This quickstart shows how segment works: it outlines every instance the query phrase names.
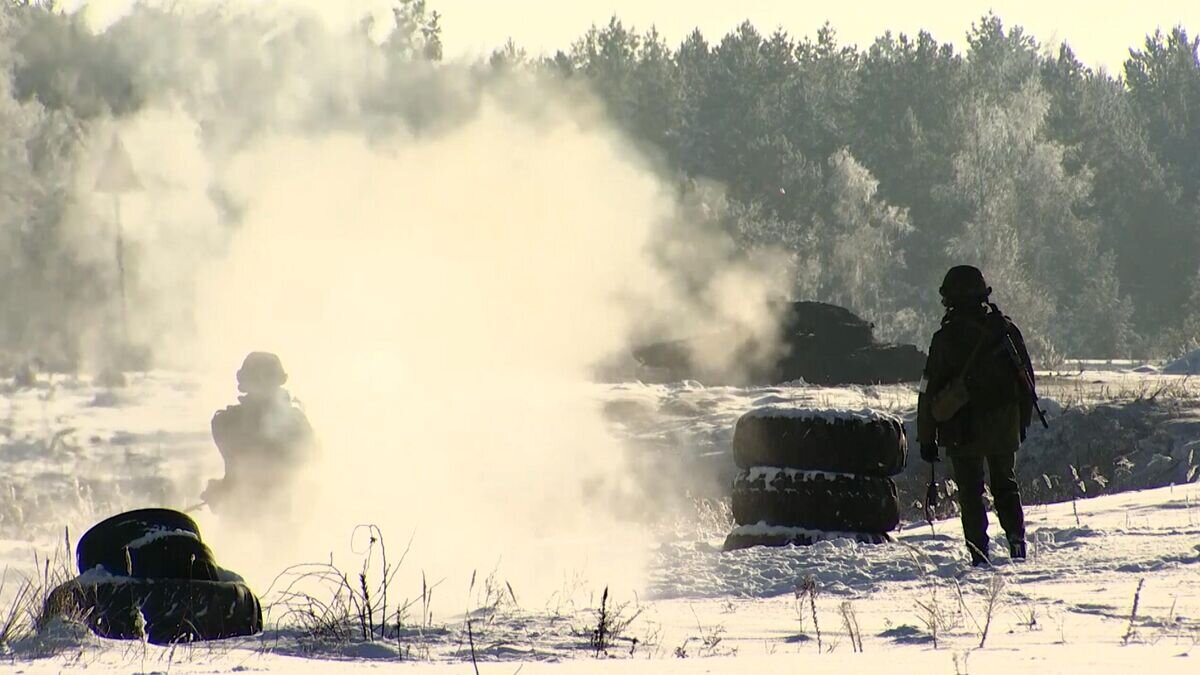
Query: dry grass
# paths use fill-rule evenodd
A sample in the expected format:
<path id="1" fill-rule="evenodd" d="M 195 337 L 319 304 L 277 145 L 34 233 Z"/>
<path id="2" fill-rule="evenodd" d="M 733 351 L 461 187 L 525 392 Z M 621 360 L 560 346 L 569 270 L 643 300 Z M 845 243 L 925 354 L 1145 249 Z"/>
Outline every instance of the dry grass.
<path id="1" fill-rule="evenodd" d="M 847 633 L 851 641 L 852 650 L 856 653 L 861 653 L 864 651 L 863 646 L 861 632 L 857 618 L 856 612 L 851 601 L 846 600 L 842 602 L 839 608 L 843 623 L 843 627 Z"/>
<path id="2" fill-rule="evenodd" d="M 1123 381 L 1109 382 L 1084 380 L 1081 375 L 1065 377 L 1051 373 L 1042 376 L 1038 382 L 1038 391 L 1040 395 L 1054 400 L 1065 409 L 1085 408 L 1096 404 L 1141 401 L 1180 402 L 1193 401 L 1200 398 L 1200 383 L 1187 376 L 1150 376 L 1134 378 L 1127 382 Z"/>
<path id="3" fill-rule="evenodd" d="M 737 647 L 723 647 L 725 631 L 724 625 L 718 624 L 710 626 L 703 626 L 693 607 L 692 612 L 696 622 L 697 635 L 687 637 L 674 651 L 674 656 L 681 659 L 690 657 L 689 646 L 695 642 L 697 646 L 695 655 L 704 658 L 716 656 L 733 656 L 737 654 Z"/>
<path id="4" fill-rule="evenodd" d="M 609 588 L 605 586 L 599 606 L 596 611 L 596 624 L 587 632 L 589 639 L 589 645 L 597 657 L 607 655 L 608 650 L 620 642 L 629 643 L 630 655 L 638 647 L 638 638 L 626 636 L 631 625 L 642 613 L 641 608 L 631 608 L 629 603 L 614 603 L 609 600 Z"/>
<path id="5" fill-rule="evenodd" d="M 823 652 L 822 635 L 818 619 L 816 604 L 816 598 L 818 591 L 815 577 L 809 575 L 802 579 L 797 585 L 794 590 L 794 597 L 797 603 L 802 607 L 804 599 L 808 600 L 810 610 L 817 641 L 818 653 Z"/>
<path id="6" fill-rule="evenodd" d="M 908 549 L 908 553 L 921 571 L 921 578 L 929 590 L 929 597 L 924 600 L 916 599 L 914 603 L 917 610 L 917 618 L 925 628 L 931 639 L 933 648 L 938 649 L 942 641 L 942 636 L 961 625 L 962 621 L 961 614 L 955 615 L 941 603 L 938 592 L 943 580 L 934 574 L 928 573 L 934 564 L 923 551 L 902 541 L 900 543 Z"/>
<path id="7" fill-rule="evenodd" d="M 391 601 L 396 595 L 389 591 L 408 551 L 408 547 L 395 563 L 389 560 L 385 540 L 376 525 L 362 525 L 354 529 L 352 538 L 367 536 L 367 542 L 359 570 L 352 575 L 332 563 L 307 563 L 291 566 L 278 575 L 263 596 L 275 598 L 266 607 L 266 617 L 281 627 L 298 629 L 300 641 L 311 647 L 322 645 L 343 645 L 355 642 L 395 641 L 402 654 L 401 631 L 410 610 L 417 600 Z M 427 585 L 422 594 L 423 617 L 428 614 L 432 591 Z"/>
<path id="8" fill-rule="evenodd" d="M 985 646 L 993 620 L 994 615 L 996 610 L 1000 604 L 1005 586 L 1005 581 L 1003 576 L 999 574 L 993 574 L 988 586 L 984 611 L 985 622 L 981 631 L 981 639 L 979 645 L 980 650 Z"/>
<path id="9" fill-rule="evenodd" d="M 27 578 L 23 578 L 18 581 L 15 593 L 0 619 L 0 647 L 11 648 L 12 644 L 30 636 L 32 632 L 32 626 L 28 620 L 29 610 L 36 595 L 34 582 Z M 6 567 L 0 582 L 0 597 L 8 590 L 9 571 Z"/>
<path id="10" fill-rule="evenodd" d="M 56 620 L 84 624 L 86 617 L 84 611 L 74 600 L 75 596 L 68 592 L 54 592 L 74 577 L 69 532 L 64 533 L 64 549 L 44 558 L 34 554 L 34 567 L 37 571 L 32 575 L 14 573 L 7 567 L 0 578 L 0 597 L 5 597 L 12 583 L 15 587 L 0 616 L 0 646 L 11 650 L 14 645 L 32 642 Z M 34 651 L 41 654 L 43 645 L 33 644 Z"/>
<path id="11" fill-rule="evenodd" d="M 1122 638 L 1122 644 L 1128 644 L 1139 636 L 1136 627 L 1137 616 L 1140 600 L 1141 593 L 1146 579 L 1142 578 L 1139 581 L 1134 594 L 1127 630 Z"/>

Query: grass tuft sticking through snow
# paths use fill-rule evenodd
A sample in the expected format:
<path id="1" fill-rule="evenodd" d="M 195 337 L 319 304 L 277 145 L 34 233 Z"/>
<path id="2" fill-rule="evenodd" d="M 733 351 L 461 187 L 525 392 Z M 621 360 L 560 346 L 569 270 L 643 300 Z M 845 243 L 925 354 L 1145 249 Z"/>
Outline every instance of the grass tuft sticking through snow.
<path id="1" fill-rule="evenodd" d="M 1141 593 L 1146 578 L 1140 578 L 1135 591 L 1130 615 L 1127 630 L 1122 639 L 1122 644 L 1127 644 L 1137 637 L 1136 622 Z"/>
<path id="2" fill-rule="evenodd" d="M 851 641 L 852 648 L 855 653 L 860 653 L 864 652 L 861 634 L 856 613 L 852 602 L 848 600 L 842 602 L 839 609 L 843 622 L 843 626 L 847 633 Z"/>
<path id="3" fill-rule="evenodd" d="M 808 599 L 817 640 L 818 653 L 822 653 L 824 649 L 822 642 L 822 636 L 818 620 L 816 606 L 817 586 L 815 578 L 810 575 L 804 578 L 796 588 L 795 596 L 802 605 L 804 598 Z"/>
<path id="4" fill-rule="evenodd" d="M 630 656 L 636 650 L 639 640 L 635 637 L 630 637 L 626 634 L 631 625 L 642 613 L 642 608 L 629 609 L 629 603 L 613 604 L 609 602 L 609 589 L 606 585 L 602 593 L 600 605 L 596 611 L 597 616 L 596 624 L 589 632 L 589 646 L 597 657 L 606 656 L 610 648 L 620 641 L 627 641 L 630 646 Z"/>
<path id="5" fill-rule="evenodd" d="M 264 596 L 274 598 L 266 607 L 266 618 L 279 627 L 299 630 L 298 638 L 301 644 L 314 651 L 330 647 L 344 647 L 355 642 L 373 643 L 394 641 L 401 659 L 408 653 L 402 641 L 402 632 L 408 612 L 417 600 L 389 604 L 389 590 L 409 550 L 407 546 L 397 563 L 389 561 L 384 537 L 377 526 L 369 524 L 356 527 L 352 534 L 352 539 L 365 532 L 368 540 L 355 585 L 347 573 L 333 563 L 304 563 L 288 567 L 277 576 Z M 432 589 L 426 585 L 422 589 L 423 623 L 427 615 Z"/>
<path id="6" fill-rule="evenodd" d="M 1003 591 L 1005 587 L 1005 580 L 1003 576 L 994 572 L 989 582 L 984 612 L 985 622 L 981 632 L 981 637 L 979 645 L 980 649 L 984 648 L 992 623 L 995 612 L 1000 602 Z"/>
<path id="7" fill-rule="evenodd" d="M 48 656 L 59 652 L 68 645 L 49 636 L 57 625 L 70 624 L 84 625 L 88 617 L 78 605 L 75 594 L 61 588 L 74 578 L 69 531 L 64 529 L 64 549 L 44 558 L 34 554 L 34 568 L 36 572 L 31 576 L 17 574 L 16 591 L 0 617 L 0 647 L 10 651 L 26 651 L 35 656 Z M 10 570 L 6 568 L 0 580 L 0 596 L 4 595 Z"/>

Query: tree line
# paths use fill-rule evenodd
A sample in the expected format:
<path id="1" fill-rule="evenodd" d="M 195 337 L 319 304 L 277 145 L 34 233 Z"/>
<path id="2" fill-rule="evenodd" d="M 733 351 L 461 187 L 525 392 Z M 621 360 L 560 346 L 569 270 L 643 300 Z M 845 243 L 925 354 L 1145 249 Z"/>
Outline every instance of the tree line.
<path id="1" fill-rule="evenodd" d="M 1200 319 L 1200 65 L 1197 41 L 1182 27 L 1152 34 L 1131 50 L 1121 75 L 1085 67 L 1065 43 L 1053 49 L 992 13 L 971 25 L 963 52 L 923 31 L 914 37 L 885 33 L 864 49 L 840 44 L 831 26 L 799 40 L 780 29 L 767 35 L 745 22 L 716 42 L 695 31 L 674 48 L 653 30 L 638 33 L 614 18 L 551 57 L 531 61 L 512 44 L 494 54 L 493 63 L 519 63 L 588 82 L 624 129 L 659 152 L 678 177 L 713 177 L 727 186 L 737 214 L 731 231 L 743 247 L 783 246 L 791 256 L 794 298 L 836 301 L 868 316 L 889 336 L 921 343 L 939 318 L 935 290 L 950 265 L 970 262 L 983 268 L 1006 310 L 1028 326 L 1042 359 L 1063 355 L 1087 357 L 1167 356 L 1196 346 Z"/>
<path id="2" fill-rule="evenodd" d="M 1066 43 L 1052 47 L 990 13 L 971 25 L 962 51 L 924 31 L 914 36 L 885 33 L 865 47 L 841 44 L 828 24 L 805 38 L 744 23 L 717 40 L 695 31 L 673 46 L 652 28 L 640 32 L 614 17 L 551 55 L 530 56 L 511 40 L 471 70 L 480 79 L 514 71 L 586 89 L 601 101 L 609 116 L 682 189 L 712 180 L 724 186 L 719 225 L 741 251 L 782 250 L 788 266 L 786 296 L 839 303 L 874 321 L 882 337 L 923 344 L 940 318 L 936 289 L 947 267 L 968 262 L 982 267 L 1005 310 L 1024 325 L 1038 357 L 1166 357 L 1197 346 L 1200 312 L 1200 42 L 1180 26 L 1131 47 L 1121 74 L 1085 67 Z M 153 68 L 137 52 L 142 28 L 193 33 L 235 20 L 213 12 L 198 19 L 139 4 L 131 15 L 99 35 L 46 3 L 5 1 L 0 10 L 0 130 L 0 244 L 17 253 L 0 263 L 0 348 L 14 350 L 46 335 L 71 335 L 59 326 L 75 308 L 85 317 L 103 292 L 78 281 L 96 271 L 63 253 L 58 222 L 70 199 L 73 147 L 92 120 L 135 113 L 157 89 L 173 87 L 186 96 L 190 73 Z M 422 0 L 397 0 L 390 37 L 369 47 L 387 73 L 381 84 L 422 77 L 441 60 L 441 22 Z M 384 89 L 353 106 L 354 114 L 401 118 L 410 128 L 437 126 L 441 100 L 463 94 L 448 86 L 425 102 L 386 96 Z M 292 53 L 238 63 L 239 71 L 216 76 L 270 87 L 282 67 L 310 68 L 312 62 Z M 212 115 L 236 116 L 245 129 L 263 122 L 246 111 L 212 100 L 196 104 Z M 49 304 L 64 310 L 51 316 L 32 308 Z"/>

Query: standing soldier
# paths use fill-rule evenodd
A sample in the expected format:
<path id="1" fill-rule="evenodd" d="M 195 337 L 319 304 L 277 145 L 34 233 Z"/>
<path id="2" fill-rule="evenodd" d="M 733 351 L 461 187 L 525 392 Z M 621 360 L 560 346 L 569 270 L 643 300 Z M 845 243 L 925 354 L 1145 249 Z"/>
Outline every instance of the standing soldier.
<path id="1" fill-rule="evenodd" d="M 932 463 L 939 461 L 939 446 L 947 449 L 958 491 L 964 533 L 974 566 L 989 564 L 987 521 L 983 498 L 985 463 L 997 515 L 1008 541 L 1010 558 L 1018 560 L 1026 557 L 1025 524 L 1018 483 L 1015 474 L 1015 454 L 1031 421 L 1035 400 L 1033 372 L 1020 330 L 994 304 L 987 302 L 991 292 L 978 268 L 964 265 L 949 269 L 939 290 L 946 312 L 937 331 L 932 338 L 918 400 L 918 438 L 922 459 Z"/>

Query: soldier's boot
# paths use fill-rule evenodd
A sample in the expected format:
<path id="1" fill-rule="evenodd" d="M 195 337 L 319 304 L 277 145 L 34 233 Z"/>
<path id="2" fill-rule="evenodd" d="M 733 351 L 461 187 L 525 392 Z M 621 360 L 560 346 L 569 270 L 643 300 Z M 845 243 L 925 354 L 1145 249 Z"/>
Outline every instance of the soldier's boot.
<path id="1" fill-rule="evenodd" d="M 1010 559 L 1015 560 L 1026 560 L 1026 542 L 1023 540 L 1011 540 L 1009 543 L 1009 549 Z"/>
<path id="2" fill-rule="evenodd" d="M 990 562 L 986 540 L 981 546 L 968 540 L 967 544 L 971 557 L 971 565 L 974 567 L 989 566 Z"/>

